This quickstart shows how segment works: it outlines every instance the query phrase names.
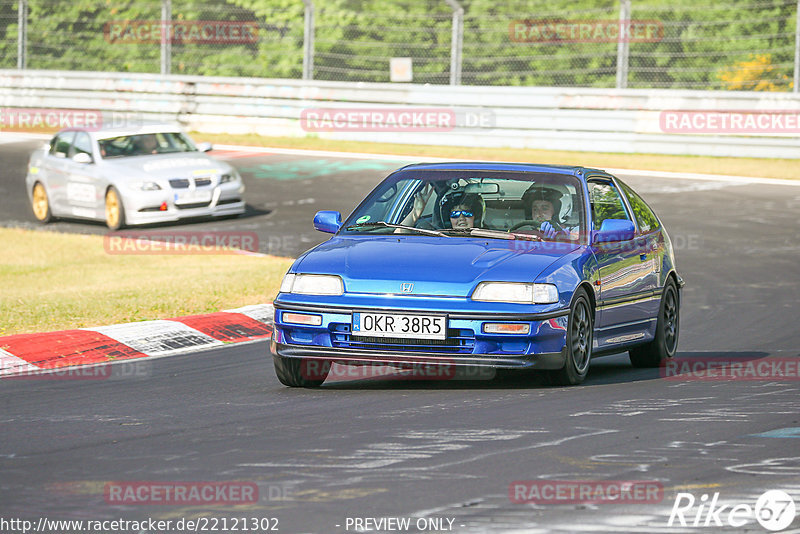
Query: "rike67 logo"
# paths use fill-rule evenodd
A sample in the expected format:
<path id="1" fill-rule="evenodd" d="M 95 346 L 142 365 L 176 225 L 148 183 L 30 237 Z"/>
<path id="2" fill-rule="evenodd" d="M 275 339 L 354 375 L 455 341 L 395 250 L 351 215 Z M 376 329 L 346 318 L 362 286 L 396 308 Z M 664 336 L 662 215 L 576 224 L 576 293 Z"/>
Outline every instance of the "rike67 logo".
<path id="1" fill-rule="evenodd" d="M 762 527 L 770 531 L 780 531 L 791 525 L 796 515 L 796 504 L 789 494 L 781 490 L 769 490 L 762 494 L 756 501 L 754 506 L 748 503 L 724 504 L 719 503 L 719 492 L 715 492 L 712 496 L 704 493 L 698 500 L 693 494 L 681 492 L 677 494 L 667 525 L 671 526 L 692 527 L 729 527 L 740 528 L 755 519 Z"/>

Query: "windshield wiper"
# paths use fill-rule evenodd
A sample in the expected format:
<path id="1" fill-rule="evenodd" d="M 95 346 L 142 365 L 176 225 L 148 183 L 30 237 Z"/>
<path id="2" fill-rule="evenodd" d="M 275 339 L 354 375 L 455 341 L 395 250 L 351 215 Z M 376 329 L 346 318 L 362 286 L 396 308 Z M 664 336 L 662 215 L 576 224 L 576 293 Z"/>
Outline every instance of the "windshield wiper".
<path id="1" fill-rule="evenodd" d="M 443 237 L 449 237 L 444 233 L 439 231 L 419 228 L 404 225 L 389 223 L 382 221 L 377 221 L 375 222 L 363 223 L 352 225 L 347 227 L 346 230 L 370 229 L 377 228 L 382 228 L 386 227 L 411 231 L 427 235 L 433 235 Z"/>
<path id="2" fill-rule="evenodd" d="M 515 239 L 531 241 L 544 241 L 541 237 L 535 234 L 519 233 L 512 232 L 511 234 L 515 236 Z"/>
<path id="3" fill-rule="evenodd" d="M 449 234 L 464 234 L 474 237 L 494 239 L 517 240 L 539 240 L 536 235 L 512 233 L 505 231 L 480 228 L 458 228 L 445 230 L 443 231 Z"/>

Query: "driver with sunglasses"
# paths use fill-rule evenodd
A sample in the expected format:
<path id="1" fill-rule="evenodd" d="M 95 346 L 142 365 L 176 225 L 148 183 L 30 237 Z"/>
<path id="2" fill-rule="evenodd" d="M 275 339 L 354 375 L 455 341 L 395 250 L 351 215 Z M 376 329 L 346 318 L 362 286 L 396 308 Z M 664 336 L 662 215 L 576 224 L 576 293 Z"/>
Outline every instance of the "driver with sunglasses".
<path id="1" fill-rule="evenodd" d="M 483 214 L 483 200 L 478 194 L 465 194 L 455 198 L 453 203 L 446 204 L 444 212 L 448 212 L 451 227 L 454 229 L 470 229 L 481 225 Z"/>

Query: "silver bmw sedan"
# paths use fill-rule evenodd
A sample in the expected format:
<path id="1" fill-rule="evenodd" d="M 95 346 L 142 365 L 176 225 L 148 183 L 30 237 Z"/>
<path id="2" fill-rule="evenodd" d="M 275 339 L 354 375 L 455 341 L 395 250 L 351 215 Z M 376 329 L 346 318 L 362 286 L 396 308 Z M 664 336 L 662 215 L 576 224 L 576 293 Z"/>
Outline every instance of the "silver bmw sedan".
<path id="1" fill-rule="evenodd" d="M 239 215 L 245 211 L 244 184 L 234 168 L 205 154 L 212 149 L 209 143 L 194 144 L 176 125 L 158 124 L 128 129 L 66 129 L 59 132 L 45 145 L 31 154 L 26 181 L 28 194 L 35 217 L 44 224 L 57 217 L 102 220 L 112 231 L 127 226 L 174 221 L 191 217 L 213 217 Z"/>

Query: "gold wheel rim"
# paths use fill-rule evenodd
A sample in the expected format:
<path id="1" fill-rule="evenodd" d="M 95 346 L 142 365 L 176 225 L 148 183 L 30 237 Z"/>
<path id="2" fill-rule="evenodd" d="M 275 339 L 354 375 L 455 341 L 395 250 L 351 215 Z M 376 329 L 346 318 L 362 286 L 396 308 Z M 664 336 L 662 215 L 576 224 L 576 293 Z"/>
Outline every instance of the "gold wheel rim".
<path id="1" fill-rule="evenodd" d="M 37 183 L 33 191 L 33 209 L 35 217 L 39 220 L 45 220 L 47 216 L 49 206 L 47 196 L 44 187 L 40 184 Z"/>
<path id="2" fill-rule="evenodd" d="M 112 227 L 117 226 L 119 219 L 119 202 L 116 193 L 113 191 L 109 191 L 106 196 L 106 207 L 105 205 L 106 218 L 108 225 Z"/>

